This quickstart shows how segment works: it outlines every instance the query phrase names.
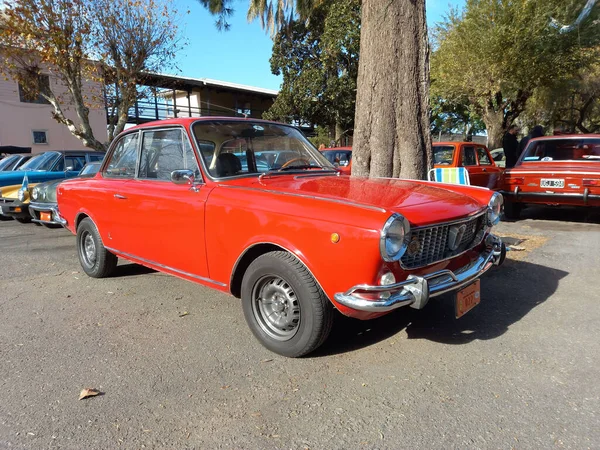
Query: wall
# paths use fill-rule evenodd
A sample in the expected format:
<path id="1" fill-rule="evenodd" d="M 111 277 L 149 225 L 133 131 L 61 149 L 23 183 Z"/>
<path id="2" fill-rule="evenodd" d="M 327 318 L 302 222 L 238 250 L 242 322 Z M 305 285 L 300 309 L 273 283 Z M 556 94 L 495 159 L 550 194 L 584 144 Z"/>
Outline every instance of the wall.
<path id="1" fill-rule="evenodd" d="M 7 81 L 0 77 L 0 145 L 12 145 L 32 148 L 32 153 L 37 153 L 49 150 L 76 150 L 85 148 L 79 139 L 75 138 L 64 125 L 60 124 L 53 119 L 51 114 L 54 109 L 49 105 L 20 102 L 18 84 L 11 80 Z M 102 104 L 90 111 L 90 122 L 96 138 L 104 142 L 107 138 L 106 112 Z M 48 144 L 33 144 L 32 130 L 39 130 L 46 131 Z M 66 99 L 64 103 L 68 103 L 68 96 L 66 96 L 64 87 L 60 85 L 56 77 L 50 75 L 50 82 L 52 90 L 63 94 Z M 90 81 L 87 85 L 86 93 L 90 95 L 99 91 L 101 86 Z M 65 115 L 75 121 L 77 116 L 74 111 L 66 105 L 65 110 Z"/>

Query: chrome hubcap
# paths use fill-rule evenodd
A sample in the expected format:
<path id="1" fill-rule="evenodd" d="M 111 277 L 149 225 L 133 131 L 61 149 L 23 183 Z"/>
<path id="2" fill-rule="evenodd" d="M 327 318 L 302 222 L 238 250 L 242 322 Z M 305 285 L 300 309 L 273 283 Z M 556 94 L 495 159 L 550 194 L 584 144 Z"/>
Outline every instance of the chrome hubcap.
<path id="1" fill-rule="evenodd" d="M 87 266 L 91 267 L 95 264 L 96 260 L 96 245 L 94 239 L 90 233 L 86 233 L 82 238 L 82 248 L 81 253 L 84 260 Z"/>
<path id="2" fill-rule="evenodd" d="M 262 330 L 274 339 L 281 341 L 286 341 L 294 337 L 298 329 L 300 322 L 300 308 L 298 300 L 292 288 L 286 281 L 279 277 L 270 275 L 261 278 L 254 286 L 252 300 L 252 308 L 254 316 Z"/>

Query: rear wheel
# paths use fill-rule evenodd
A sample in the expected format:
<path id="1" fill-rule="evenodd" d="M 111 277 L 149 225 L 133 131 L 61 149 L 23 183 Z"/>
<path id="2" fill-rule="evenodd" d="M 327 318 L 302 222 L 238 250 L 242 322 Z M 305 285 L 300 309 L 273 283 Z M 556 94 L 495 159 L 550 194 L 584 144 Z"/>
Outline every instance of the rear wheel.
<path id="1" fill-rule="evenodd" d="M 504 205 L 504 215 L 507 219 L 512 220 L 517 220 L 520 218 L 520 214 L 522 209 L 522 205 L 520 203 L 516 203 L 512 201 L 506 201 Z"/>
<path id="2" fill-rule="evenodd" d="M 264 254 L 251 263 L 243 277 L 241 291 L 244 315 L 252 332 L 265 347 L 274 352 L 287 357 L 298 357 L 312 352 L 324 342 L 331 331 L 333 316 L 333 307 L 310 273 L 302 263 L 290 253 L 279 251 Z"/>
<path id="3" fill-rule="evenodd" d="M 118 258 L 107 250 L 104 246 L 98 231 L 91 219 L 86 218 L 82 220 L 77 229 L 77 247 L 80 263 L 85 273 L 90 276 L 96 278 L 101 278 L 109 276 L 117 266 Z"/>

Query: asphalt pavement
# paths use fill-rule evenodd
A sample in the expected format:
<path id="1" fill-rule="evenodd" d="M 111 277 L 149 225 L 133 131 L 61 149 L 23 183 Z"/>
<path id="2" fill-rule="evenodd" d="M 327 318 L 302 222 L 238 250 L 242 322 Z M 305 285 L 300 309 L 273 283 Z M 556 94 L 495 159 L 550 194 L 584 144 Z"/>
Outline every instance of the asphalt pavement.
<path id="1" fill-rule="evenodd" d="M 256 341 L 245 323 L 239 299 L 123 261 L 114 277 L 100 280 L 88 278 L 81 270 L 75 252 L 75 239 L 68 231 L 10 222 L 0 222 L 0 449 L 221 449 L 369 449 L 426 448 L 463 449 L 600 448 L 600 213 L 534 208 L 526 210 L 522 221 L 497 226 L 497 234 L 512 238 L 516 246 L 503 267 L 494 269 L 482 279 L 482 303 L 458 321 L 454 318 L 453 297 L 434 298 L 421 312 L 406 307 L 378 320 L 361 322 L 337 316 L 331 338 L 316 353 L 301 359 L 288 359 L 269 352 Z M 103 394 L 78 401 L 83 388 L 96 388 Z"/>

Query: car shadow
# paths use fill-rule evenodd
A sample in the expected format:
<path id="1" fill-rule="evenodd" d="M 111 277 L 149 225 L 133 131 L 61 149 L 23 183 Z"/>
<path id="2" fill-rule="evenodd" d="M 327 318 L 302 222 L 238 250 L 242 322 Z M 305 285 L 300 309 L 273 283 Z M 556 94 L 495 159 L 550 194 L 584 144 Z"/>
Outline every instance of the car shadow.
<path id="1" fill-rule="evenodd" d="M 126 263 L 118 265 L 114 272 L 111 276 L 111 278 L 115 278 L 131 276 L 144 275 L 157 272 L 156 270 L 147 267 L 139 264 L 126 262 Z"/>
<path id="2" fill-rule="evenodd" d="M 558 207 L 538 205 L 529 205 L 522 210 L 520 219 L 515 221 L 505 219 L 502 221 L 513 222 L 522 222 L 526 220 L 539 220 L 565 222 L 600 224 L 600 208 L 565 206 Z"/>
<path id="3" fill-rule="evenodd" d="M 534 308 L 549 299 L 555 292 L 561 279 L 568 275 L 567 272 L 527 262 L 508 259 L 501 268 L 493 268 L 482 279 L 481 288 L 482 300 L 480 304 L 460 319 L 455 319 L 454 296 L 448 295 L 433 298 L 423 310 L 415 310 L 409 307 L 404 307 L 378 319 L 363 321 L 353 319 L 337 314 L 332 332 L 326 343 L 310 356 L 320 357 L 349 352 L 376 344 L 395 335 L 405 329 L 409 339 L 426 339 L 448 345 L 461 345 L 477 340 L 495 339 L 505 333 L 511 325 L 519 321 Z"/>

